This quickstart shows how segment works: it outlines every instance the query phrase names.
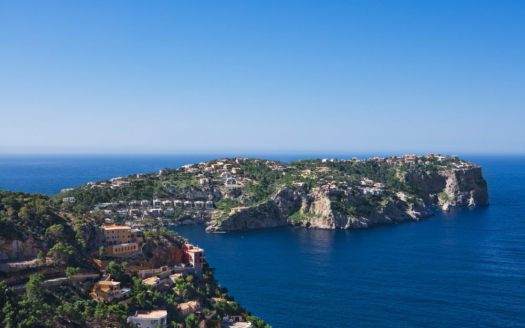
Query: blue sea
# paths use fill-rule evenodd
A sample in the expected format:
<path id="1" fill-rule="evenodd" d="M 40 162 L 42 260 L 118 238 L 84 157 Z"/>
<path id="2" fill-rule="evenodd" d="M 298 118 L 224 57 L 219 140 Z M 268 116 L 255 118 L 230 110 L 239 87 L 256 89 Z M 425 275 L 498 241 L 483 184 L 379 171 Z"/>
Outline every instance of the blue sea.
<path id="1" fill-rule="evenodd" d="M 300 327 L 525 327 L 525 157 L 472 156 L 465 158 L 480 165 L 489 187 L 490 207 L 454 209 L 447 213 L 436 211 L 436 216 L 418 223 L 407 223 L 359 231 L 337 231 L 284 228 L 280 229 L 220 234 L 206 234 L 203 226 L 176 227 L 172 229 L 205 249 L 210 265 L 216 269 L 216 278 L 244 306 L 275 328 Z M 91 181 L 138 173 L 153 172 L 165 167 L 174 167 L 220 157 L 216 155 L 160 156 L 5 156 L 0 156 L 0 185 L 5 190 L 18 190 L 50 194 Z M 266 155 L 261 157 L 286 161 L 315 156 Z"/>

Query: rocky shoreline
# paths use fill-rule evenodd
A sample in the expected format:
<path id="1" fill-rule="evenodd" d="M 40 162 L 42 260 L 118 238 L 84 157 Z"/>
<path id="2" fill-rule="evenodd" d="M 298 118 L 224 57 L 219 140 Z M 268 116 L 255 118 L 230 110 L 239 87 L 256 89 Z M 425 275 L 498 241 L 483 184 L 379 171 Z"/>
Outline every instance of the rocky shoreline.
<path id="1" fill-rule="evenodd" d="M 285 188 L 276 193 L 270 200 L 262 204 L 231 214 L 224 220 L 212 222 L 207 229 L 208 232 L 220 232 L 287 227 L 301 227 L 323 229 L 364 229 L 384 225 L 406 222 L 416 222 L 435 215 L 429 207 L 438 207 L 446 211 L 451 207 L 472 206 L 489 206 L 487 185 L 482 175 L 480 166 L 467 169 L 449 170 L 425 176 L 414 174 L 407 174 L 406 179 L 420 188 L 419 199 L 410 201 L 405 194 L 401 192 L 386 195 L 378 207 L 364 208 L 364 213 L 351 213 L 345 212 L 345 205 L 351 205 L 358 208 L 366 203 L 364 197 L 355 191 L 334 194 L 322 192 L 308 194 L 297 188 Z M 344 204 L 338 207 L 333 205 Z"/>

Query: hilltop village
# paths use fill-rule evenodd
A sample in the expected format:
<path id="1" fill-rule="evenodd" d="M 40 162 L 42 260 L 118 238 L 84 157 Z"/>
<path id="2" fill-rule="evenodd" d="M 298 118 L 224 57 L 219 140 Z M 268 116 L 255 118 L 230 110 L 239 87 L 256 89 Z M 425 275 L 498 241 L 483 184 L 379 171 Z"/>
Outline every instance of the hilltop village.
<path id="1" fill-rule="evenodd" d="M 55 201 L 44 195 L 5 191 L 0 191 L 0 327 L 124 327 L 157 328 L 161 327 L 182 328 L 228 327 L 243 328 L 270 328 L 267 324 L 240 306 L 214 278 L 214 269 L 209 266 L 203 249 L 163 227 L 156 226 L 150 229 L 138 229 L 125 225 L 107 224 L 99 211 L 86 211 L 79 207 L 70 210 L 69 202 Z"/>
<path id="2" fill-rule="evenodd" d="M 233 224 L 227 228 L 223 221 L 242 216 L 246 219 L 250 213 L 259 217 L 258 221 L 263 221 L 266 213 L 254 210 L 273 202 L 287 190 L 293 193 L 292 198 L 301 198 L 301 204 L 294 204 L 288 209 L 278 208 L 272 215 L 282 216 L 280 225 L 291 225 L 324 228 L 366 228 L 373 225 L 397 221 L 416 220 L 433 215 L 426 207 L 438 206 L 446 210 L 452 206 L 472 206 L 488 204 L 488 196 L 479 166 L 453 156 L 434 154 L 419 157 L 414 154 L 381 158 L 377 157 L 361 160 L 356 158 L 301 160 L 290 163 L 249 158 L 226 158 L 194 164 L 185 165 L 177 169 L 162 169 L 158 173 L 140 174 L 114 178 L 105 181 L 91 182 L 77 188 L 65 189 L 52 199 L 95 212 L 100 211 L 108 223 L 118 223 L 140 228 L 158 225 L 207 224 L 212 227 L 209 231 L 232 230 L 273 227 L 260 224 L 237 227 Z M 460 186 L 464 179 L 457 179 L 461 174 L 468 178 L 465 186 Z M 329 204 L 322 205 L 319 200 L 328 199 Z"/>

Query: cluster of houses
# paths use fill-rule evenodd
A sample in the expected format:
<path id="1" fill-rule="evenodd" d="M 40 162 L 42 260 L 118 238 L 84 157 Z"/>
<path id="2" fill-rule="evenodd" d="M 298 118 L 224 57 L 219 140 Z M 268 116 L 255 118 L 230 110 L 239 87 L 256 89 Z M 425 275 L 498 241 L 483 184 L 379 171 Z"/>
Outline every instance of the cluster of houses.
<path id="1" fill-rule="evenodd" d="M 214 211 L 214 202 L 209 200 L 205 201 L 198 200 L 196 201 L 173 199 L 155 199 L 151 200 L 134 200 L 127 202 L 105 203 L 95 205 L 93 210 L 101 210 L 109 206 L 114 206 L 121 209 L 112 210 L 108 209 L 104 210 L 104 217 L 109 219 L 114 213 L 119 217 L 124 217 L 128 216 L 136 218 L 142 217 L 143 218 L 159 218 L 174 211 L 174 208 L 180 208 L 184 210 L 210 211 Z"/>
<path id="2" fill-rule="evenodd" d="M 203 248 L 185 242 L 182 249 L 182 262 L 177 264 L 172 267 L 164 266 L 156 269 L 142 266 L 129 266 L 124 269 L 126 274 L 140 278 L 145 285 L 154 286 L 157 291 L 164 292 L 172 288 L 177 295 L 182 296 L 182 292 L 176 289 L 176 280 L 190 273 L 202 278 L 204 266 L 206 262 Z M 126 226 L 106 225 L 102 227 L 105 238 L 105 252 L 107 256 L 124 258 L 140 252 L 140 245 L 143 241 L 142 231 Z M 108 303 L 116 299 L 127 299 L 131 296 L 129 288 L 122 288 L 121 282 L 114 281 L 109 274 L 106 279 L 96 282 L 90 295 L 96 301 Z M 138 327 L 149 327 L 153 328 L 158 326 L 167 327 L 167 318 L 168 314 L 166 310 L 138 310 L 128 317 L 128 322 Z M 202 319 L 198 326 L 206 327 L 207 322 L 216 317 L 216 311 L 206 311 L 208 315 L 203 312 L 204 308 L 198 300 L 192 300 L 179 304 L 177 308 L 181 316 L 186 317 L 191 314 L 195 314 Z M 239 326 L 248 328 L 252 327 L 251 323 L 246 323 L 241 316 L 230 316 L 223 319 L 223 326 L 232 326 L 236 322 L 243 322 Z M 215 302 L 223 299 L 215 298 L 211 301 Z M 220 321 L 216 327 L 220 326 Z"/>
<path id="3" fill-rule="evenodd" d="M 349 161 L 354 162 L 376 162 L 380 163 L 384 162 L 391 163 L 396 163 L 417 164 L 415 163 L 424 164 L 428 164 L 426 165 L 432 164 L 428 161 L 425 161 L 421 159 L 419 161 L 417 160 L 418 156 L 414 154 L 410 155 L 411 154 L 407 154 L 399 157 L 395 156 L 384 158 L 377 157 L 361 160 L 355 157 L 350 160 L 339 160 L 335 158 L 329 159 L 325 159 L 320 160 L 324 163 L 327 162 L 345 162 Z M 429 154 L 423 157 L 429 159 L 434 158 L 441 162 L 447 159 L 456 159 L 459 157 L 456 155 L 451 156 L 447 155 L 435 154 Z"/>
<path id="4" fill-rule="evenodd" d="M 363 178 L 361 182 L 362 187 L 360 187 L 357 189 L 365 195 L 381 195 L 383 194 L 384 186 L 382 183 L 374 183 L 374 181 L 370 179 L 366 178 Z"/>
<path id="5" fill-rule="evenodd" d="M 364 178 L 361 182 L 362 187 L 359 187 L 356 189 L 364 195 L 382 195 L 384 191 L 384 185 L 381 183 L 375 183 L 372 179 Z M 332 195 L 336 195 L 342 193 L 349 192 L 353 189 L 348 187 L 348 183 L 349 182 L 345 181 L 341 183 L 345 189 L 341 189 L 336 185 L 336 181 L 332 181 L 332 183 L 327 183 L 321 186 L 321 190 L 328 194 Z"/>

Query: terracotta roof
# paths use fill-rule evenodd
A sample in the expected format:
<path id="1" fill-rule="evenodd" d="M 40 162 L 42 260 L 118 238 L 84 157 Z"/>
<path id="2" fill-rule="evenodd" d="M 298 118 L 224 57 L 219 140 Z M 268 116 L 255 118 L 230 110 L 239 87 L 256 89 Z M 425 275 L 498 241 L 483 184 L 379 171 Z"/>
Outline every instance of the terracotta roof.
<path id="1" fill-rule="evenodd" d="M 120 282 L 110 281 L 100 281 L 96 283 L 96 285 L 103 286 L 113 286 L 120 285 Z"/>
<path id="2" fill-rule="evenodd" d="M 183 311 L 186 310 L 190 309 L 194 309 L 198 306 L 196 305 L 200 306 L 200 303 L 197 301 L 188 301 L 190 302 L 183 303 L 178 305 L 178 308 Z"/>
<path id="3" fill-rule="evenodd" d="M 148 285 L 156 285 L 157 283 L 160 279 L 159 277 L 154 276 L 143 280 L 143 284 Z"/>
<path id="4" fill-rule="evenodd" d="M 131 229 L 131 227 L 127 226 L 107 226 L 102 228 L 105 230 L 109 230 L 122 229 Z"/>

